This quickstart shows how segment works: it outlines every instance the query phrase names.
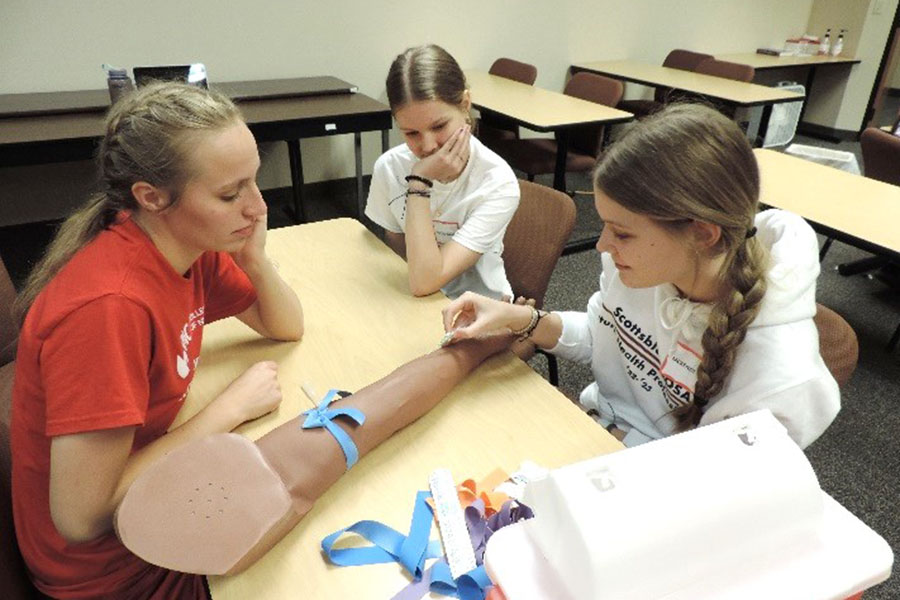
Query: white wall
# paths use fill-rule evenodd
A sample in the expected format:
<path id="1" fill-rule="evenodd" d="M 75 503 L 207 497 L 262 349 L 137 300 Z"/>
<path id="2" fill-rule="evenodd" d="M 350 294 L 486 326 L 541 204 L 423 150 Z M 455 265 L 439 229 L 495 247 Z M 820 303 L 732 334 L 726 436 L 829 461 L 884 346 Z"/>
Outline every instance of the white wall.
<path id="1" fill-rule="evenodd" d="M 203 61 L 214 81 L 333 75 L 357 84 L 361 92 L 384 101 L 383 79 L 393 57 L 408 46 L 432 41 L 446 47 L 465 68 L 487 69 L 495 58 L 506 55 L 535 64 L 539 71 L 537 85 L 561 91 L 570 62 L 631 57 L 659 63 L 671 48 L 680 47 L 713 53 L 751 51 L 759 46 L 776 44 L 805 28 L 813 0 L 682 0 L 674 3 L 668 0 L 560 0 L 553 2 L 518 0 L 398 0 L 394 2 L 279 0 L 258 3 L 205 0 L 110 1 L 4 0 L 0 2 L 0 94 L 100 88 L 105 87 L 104 62 L 126 67 Z M 0 225 L 60 215 L 67 204 L 77 203 L 90 182 L 90 162 L 0 170 Z M 353 175 L 352 137 L 302 140 L 306 181 L 317 181 Z M 283 143 L 266 145 L 260 180 L 262 188 L 286 186 L 290 181 Z M 364 169 L 368 173 L 380 149 L 380 135 L 363 135 Z"/>

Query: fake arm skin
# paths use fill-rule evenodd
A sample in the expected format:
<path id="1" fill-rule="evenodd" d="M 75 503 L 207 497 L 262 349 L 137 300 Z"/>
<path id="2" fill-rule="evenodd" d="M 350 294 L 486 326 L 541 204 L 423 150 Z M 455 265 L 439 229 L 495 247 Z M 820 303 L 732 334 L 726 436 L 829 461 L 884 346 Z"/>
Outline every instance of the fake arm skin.
<path id="1" fill-rule="evenodd" d="M 335 438 L 323 428 L 302 429 L 303 414 L 269 432 L 255 443 L 240 438 L 239 450 L 229 436 L 210 436 L 180 450 L 168 460 L 158 462 L 148 473 L 148 479 L 137 481 L 116 514 L 116 530 L 126 547 L 144 560 L 174 570 L 212 575 L 238 573 L 256 561 L 298 524 L 322 494 L 347 471 L 345 456 Z M 332 421 L 353 439 L 360 457 L 430 410 L 487 357 L 508 347 L 512 338 L 496 336 L 488 340 L 461 342 L 413 360 L 348 397 L 333 402 L 327 409 L 358 408 L 366 417 L 362 426 L 338 417 Z M 203 488 L 206 481 L 214 489 L 227 485 L 228 509 L 204 536 L 191 530 L 199 524 L 184 501 L 184 491 Z M 269 500 L 273 489 L 240 483 L 255 477 L 257 471 L 272 472 L 288 500 L 286 508 L 273 508 Z M 263 525 L 247 533 L 245 515 L 255 513 Z M 240 479 L 235 478 L 229 464 L 247 464 Z M 159 492 L 165 481 L 175 487 L 167 495 Z"/>
<path id="2" fill-rule="evenodd" d="M 135 427 L 126 427 L 54 437 L 51 442 L 50 473 L 50 513 L 55 526 L 64 539 L 71 543 L 87 542 L 112 530 L 112 518 L 114 511 L 132 482 L 150 464 L 185 442 L 214 433 L 229 432 L 242 423 L 268 413 L 277 407 L 282 397 L 276 375 L 277 367 L 274 362 L 262 362 L 254 365 L 238 378 L 218 397 L 190 420 L 136 452 L 131 453 Z"/>

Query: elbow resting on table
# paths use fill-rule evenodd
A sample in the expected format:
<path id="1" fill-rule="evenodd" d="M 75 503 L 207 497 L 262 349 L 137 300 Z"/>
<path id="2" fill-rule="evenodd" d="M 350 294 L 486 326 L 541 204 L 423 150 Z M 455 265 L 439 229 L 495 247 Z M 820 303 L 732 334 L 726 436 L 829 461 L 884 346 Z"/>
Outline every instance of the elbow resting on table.
<path id="1" fill-rule="evenodd" d="M 417 282 L 410 278 L 409 285 L 410 291 L 414 296 L 419 297 L 427 296 L 437 292 L 442 288 L 440 282 Z"/>

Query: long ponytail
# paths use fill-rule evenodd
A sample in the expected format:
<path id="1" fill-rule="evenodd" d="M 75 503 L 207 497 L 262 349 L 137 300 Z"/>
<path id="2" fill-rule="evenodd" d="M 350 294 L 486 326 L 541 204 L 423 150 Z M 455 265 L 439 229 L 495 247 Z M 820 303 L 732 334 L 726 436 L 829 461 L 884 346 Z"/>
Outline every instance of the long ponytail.
<path id="1" fill-rule="evenodd" d="M 132 185 L 139 181 L 145 181 L 169 192 L 173 202 L 199 167 L 190 160 L 190 148 L 197 140 L 197 136 L 222 129 L 241 120 L 240 113 L 233 103 L 222 94 L 179 83 L 163 82 L 147 86 L 120 99 L 107 115 L 105 133 L 98 150 L 99 189 L 61 225 L 54 239 L 28 278 L 14 305 L 14 313 L 20 326 L 32 304 L 43 289 L 78 251 L 115 222 L 122 211 L 137 211 L 138 206 L 131 192 Z"/>

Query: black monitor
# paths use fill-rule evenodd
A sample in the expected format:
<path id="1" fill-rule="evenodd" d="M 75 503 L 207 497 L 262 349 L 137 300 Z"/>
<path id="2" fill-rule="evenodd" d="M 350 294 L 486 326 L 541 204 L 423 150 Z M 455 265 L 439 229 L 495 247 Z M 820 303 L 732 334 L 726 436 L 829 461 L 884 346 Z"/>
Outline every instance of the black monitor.
<path id="1" fill-rule="evenodd" d="M 154 81 L 180 81 L 208 89 L 208 85 L 205 65 L 200 63 L 185 65 L 177 65 L 134 67 L 133 72 L 136 86 L 140 87 Z"/>

